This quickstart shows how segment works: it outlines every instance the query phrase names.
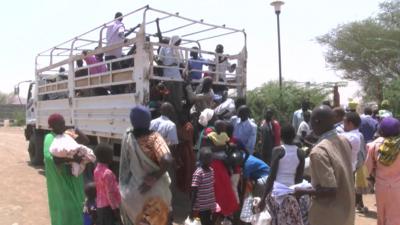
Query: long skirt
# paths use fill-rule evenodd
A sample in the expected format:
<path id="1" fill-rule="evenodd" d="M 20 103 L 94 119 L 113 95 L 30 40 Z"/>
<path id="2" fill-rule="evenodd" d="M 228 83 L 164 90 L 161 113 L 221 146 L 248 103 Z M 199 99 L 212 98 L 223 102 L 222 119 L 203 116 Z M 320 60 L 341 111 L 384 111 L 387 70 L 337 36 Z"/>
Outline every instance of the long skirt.
<path id="1" fill-rule="evenodd" d="M 270 212 L 272 219 L 272 225 L 303 225 L 303 220 L 300 207 L 298 202 L 294 196 L 290 195 L 286 195 L 285 197 L 281 198 L 281 202 L 276 201 L 275 198 L 270 195 L 268 195 L 266 201 L 268 204 L 270 211 Z"/>
<path id="2" fill-rule="evenodd" d="M 228 171 L 222 161 L 218 160 L 215 160 L 210 164 L 214 171 L 214 186 L 216 202 L 217 202 L 221 209 L 221 214 L 225 216 L 230 216 L 239 209 L 239 205 L 236 198 L 235 194 L 232 188 L 231 181 Z"/>

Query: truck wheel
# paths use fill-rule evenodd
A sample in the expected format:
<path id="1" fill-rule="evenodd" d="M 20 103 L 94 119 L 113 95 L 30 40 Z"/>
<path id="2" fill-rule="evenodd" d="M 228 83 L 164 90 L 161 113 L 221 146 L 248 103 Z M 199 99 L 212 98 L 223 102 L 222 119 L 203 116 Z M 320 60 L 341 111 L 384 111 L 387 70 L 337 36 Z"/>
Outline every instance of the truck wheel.
<path id="1" fill-rule="evenodd" d="M 36 166 L 39 165 L 43 165 L 43 135 L 39 134 L 36 132 L 34 132 L 31 136 L 29 142 L 28 150 L 31 164 Z"/>

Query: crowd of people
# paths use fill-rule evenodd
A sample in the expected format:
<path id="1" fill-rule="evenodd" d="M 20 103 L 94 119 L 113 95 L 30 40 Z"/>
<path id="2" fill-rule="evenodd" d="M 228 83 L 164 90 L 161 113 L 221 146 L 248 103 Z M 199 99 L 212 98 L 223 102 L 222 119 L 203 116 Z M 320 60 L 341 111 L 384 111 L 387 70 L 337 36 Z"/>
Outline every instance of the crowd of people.
<path id="1" fill-rule="evenodd" d="M 258 214 L 268 212 L 268 224 L 311 224 L 350 225 L 355 223 L 355 212 L 368 213 L 368 209 L 363 202 L 363 195 L 374 190 L 376 195 L 378 225 L 400 224 L 400 218 L 397 212 L 396 204 L 400 197 L 398 189 L 400 162 L 397 158 L 400 148 L 400 122 L 391 116 L 385 105 L 385 114 L 373 114 L 371 107 L 365 107 L 364 114 L 359 115 L 353 106 L 346 109 L 321 105 L 310 111 L 310 102 L 304 101 L 301 108 L 293 113 L 293 122 L 281 125 L 274 117 L 273 108 L 266 108 L 264 120 L 257 126 L 248 107 L 239 100 L 226 104 L 224 111 L 233 114 L 218 113 L 228 98 L 218 104 L 214 102 L 212 106 L 198 105 L 200 113 L 197 118 L 189 106 L 184 106 L 185 113 L 178 115 L 173 103 L 164 101 L 157 113 L 146 106 L 136 106 L 131 110 L 130 117 L 132 128 L 128 129 L 123 137 L 118 171 L 112 171 L 113 148 L 106 144 L 98 144 L 93 151 L 85 146 L 90 141 L 81 131 L 66 129 L 63 117 L 58 114 L 51 115 L 48 122 L 53 131 L 45 137 L 44 150 L 50 212 L 52 224 L 79 224 L 92 225 L 133 224 L 166 225 L 172 223 L 175 205 L 172 200 L 177 191 L 189 197 L 191 204 L 186 223 L 190 224 L 198 218 L 201 224 L 246 224 L 256 222 Z M 78 174 L 71 172 L 71 167 L 89 164 L 95 161 L 94 170 L 88 169 L 91 179 L 84 185 L 81 169 Z"/>
<path id="2" fill-rule="evenodd" d="M 357 104 L 351 102 L 348 108 L 331 107 L 327 101 L 311 110 L 311 103 L 306 100 L 301 103 L 301 108 L 293 113 L 292 121 L 280 124 L 274 116 L 274 110 L 271 106 L 264 109 L 264 119 L 258 123 L 253 119 L 251 111 L 243 99 L 234 100 L 228 96 L 228 90 L 213 83 L 217 81 L 226 81 L 225 72 L 235 70 L 236 66 L 229 63 L 226 57 L 219 56 L 217 65 L 224 68 L 212 68 L 218 78 L 201 72 L 202 65 L 216 66 L 200 57 L 195 47 L 191 53 L 189 76 L 183 76 L 179 52 L 172 46 L 179 46 L 181 39 L 176 35 L 167 40 L 159 33 L 160 43 L 170 43 L 158 50 L 159 63 L 163 68 L 162 75 L 176 80 L 152 84 L 148 106 L 139 105 L 132 108 L 129 115 L 131 124 L 122 139 L 118 171 L 112 170 L 114 151 L 110 145 L 100 143 L 92 150 L 87 147 L 89 140 L 81 131 L 66 128 L 64 118 L 58 114 L 51 115 L 48 120 L 52 132 L 46 135 L 44 143 L 44 155 L 51 220 L 53 225 L 120 225 L 163 225 L 172 224 L 175 207 L 173 201 L 177 191 L 187 196 L 191 204 L 186 223 L 191 224 L 198 220 L 203 225 L 221 224 L 326 225 L 354 225 L 356 211 L 367 214 L 368 210 L 363 201 L 363 195 L 374 189 L 376 196 L 378 225 L 400 225 L 400 218 L 396 206 L 400 199 L 400 161 L 397 157 L 400 151 L 400 123 L 388 109 L 390 105 L 386 100 L 382 102 L 380 110 L 373 110 L 369 107 L 364 107 L 364 114 L 359 115 L 356 110 Z M 126 35 L 122 22 L 122 14 L 116 13 L 114 22 L 106 31 L 109 44 L 121 43 Z M 99 62 L 98 56 L 90 56 L 83 51 L 85 64 L 92 65 Z M 111 60 L 121 57 L 121 49 L 106 53 L 105 60 Z M 89 68 L 90 75 L 108 70 L 103 64 Z M 112 70 L 122 67 L 119 61 L 112 61 Z M 218 45 L 215 52 L 222 55 L 224 46 Z M 201 80 L 198 86 L 193 85 L 192 79 Z M 89 175 L 84 185 L 84 170 Z"/>

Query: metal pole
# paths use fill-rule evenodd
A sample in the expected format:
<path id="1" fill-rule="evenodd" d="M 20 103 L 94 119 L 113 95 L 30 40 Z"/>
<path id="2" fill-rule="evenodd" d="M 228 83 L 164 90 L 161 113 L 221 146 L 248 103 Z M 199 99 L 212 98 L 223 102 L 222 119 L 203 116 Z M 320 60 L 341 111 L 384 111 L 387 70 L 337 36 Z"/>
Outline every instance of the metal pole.
<path id="1" fill-rule="evenodd" d="M 278 41 L 278 51 L 279 67 L 279 87 L 281 91 L 282 89 L 282 76 L 281 59 L 281 51 L 280 34 L 280 18 L 279 20 L 280 11 L 276 11 L 277 19 L 277 25 Z"/>

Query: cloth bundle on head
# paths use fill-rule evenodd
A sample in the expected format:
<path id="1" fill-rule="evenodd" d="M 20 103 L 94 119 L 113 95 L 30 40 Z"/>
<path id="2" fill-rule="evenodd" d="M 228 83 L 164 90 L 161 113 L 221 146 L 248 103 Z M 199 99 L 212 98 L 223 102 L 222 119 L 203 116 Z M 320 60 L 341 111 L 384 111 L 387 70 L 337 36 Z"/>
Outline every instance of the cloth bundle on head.
<path id="1" fill-rule="evenodd" d="M 51 114 L 48 119 L 48 123 L 49 127 L 53 127 L 54 124 L 58 122 L 64 121 L 64 117 L 60 114 L 56 113 L 52 114 Z"/>
<path id="2" fill-rule="evenodd" d="M 399 135 L 400 131 L 400 121 L 395 118 L 391 117 L 387 117 L 382 120 L 379 126 L 379 129 L 383 137 L 390 137 Z"/>
<path id="3" fill-rule="evenodd" d="M 148 129 L 150 126 L 151 119 L 151 115 L 150 111 L 147 107 L 140 105 L 139 106 L 135 106 L 135 107 L 131 109 L 130 116 L 130 120 L 132 125 L 134 129 Z"/>
<path id="4" fill-rule="evenodd" d="M 199 117 L 199 118 L 198 122 L 204 127 L 206 127 L 207 126 L 209 121 L 213 118 L 214 114 L 214 110 L 207 108 L 208 109 L 204 109 L 201 113 Z"/>
<path id="5" fill-rule="evenodd" d="M 386 99 L 381 102 L 381 107 L 382 109 L 386 109 L 390 107 L 390 103 L 389 100 Z"/>
<path id="6" fill-rule="evenodd" d="M 358 101 L 357 103 L 355 100 L 350 100 L 352 101 L 349 101 L 348 105 L 348 109 L 351 110 L 356 110 L 358 105 Z"/>

